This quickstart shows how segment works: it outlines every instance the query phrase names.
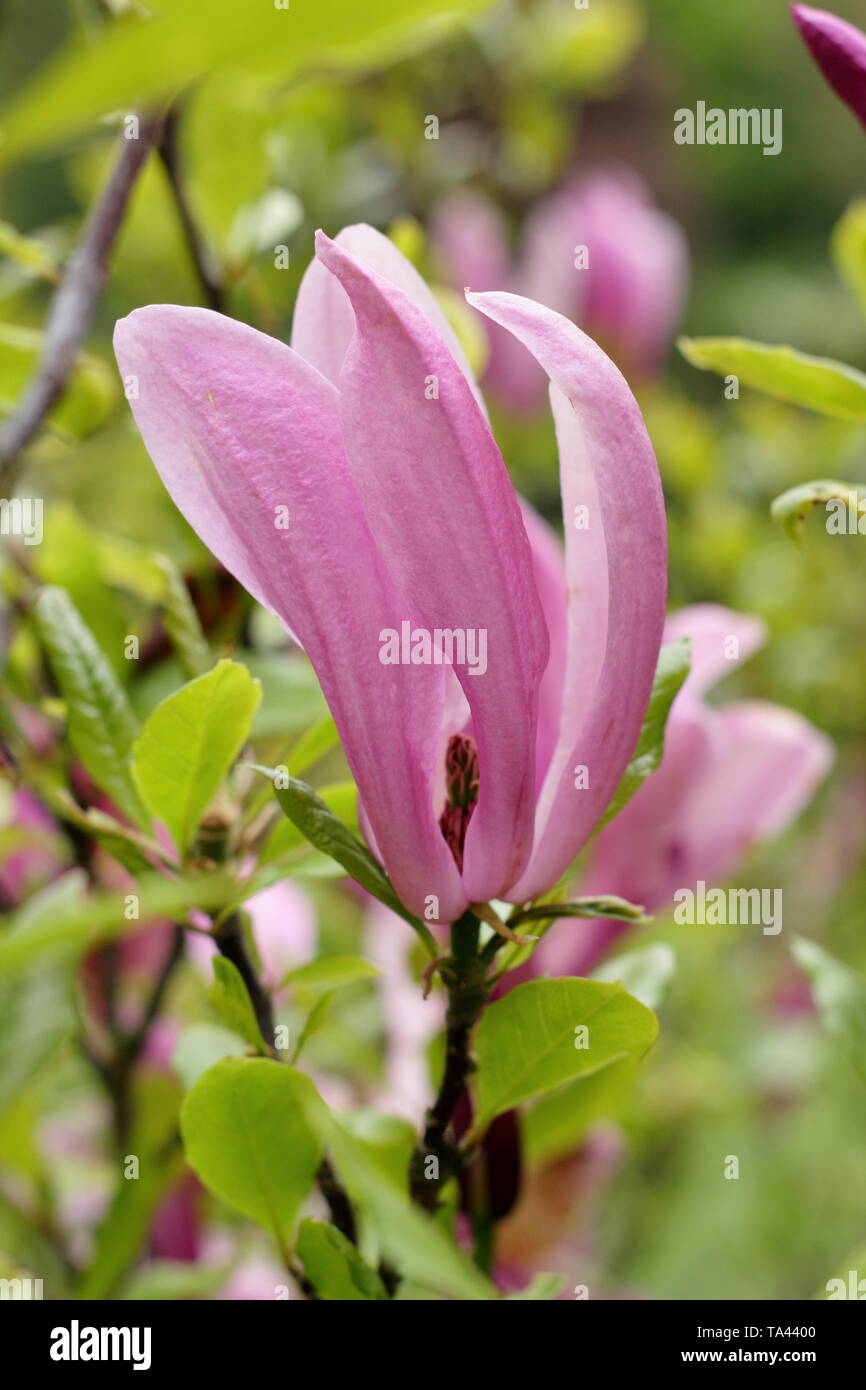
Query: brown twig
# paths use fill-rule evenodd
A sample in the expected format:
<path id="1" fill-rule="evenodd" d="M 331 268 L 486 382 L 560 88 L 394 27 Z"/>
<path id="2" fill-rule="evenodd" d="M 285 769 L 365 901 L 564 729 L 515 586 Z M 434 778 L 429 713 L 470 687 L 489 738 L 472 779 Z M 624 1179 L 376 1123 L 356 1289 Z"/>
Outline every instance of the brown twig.
<path id="1" fill-rule="evenodd" d="M 166 114 L 158 147 L 158 153 L 171 189 L 186 244 L 208 307 L 220 313 L 226 313 L 225 289 L 223 278 L 214 256 L 202 233 L 194 216 L 182 174 L 179 143 L 180 112 L 174 107 Z"/>
<path id="2" fill-rule="evenodd" d="M 106 276 L 109 258 L 137 179 L 161 130 L 161 119 L 143 120 L 136 139 L 120 139 L 120 151 L 107 184 L 90 210 L 79 241 L 67 263 L 46 319 L 43 348 L 36 371 L 19 405 L 0 430 L 0 493 L 9 494 L 17 478 L 19 456 L 41 427 L 48 413 L 64 393 L 78 352 L 87 333 Z"/>

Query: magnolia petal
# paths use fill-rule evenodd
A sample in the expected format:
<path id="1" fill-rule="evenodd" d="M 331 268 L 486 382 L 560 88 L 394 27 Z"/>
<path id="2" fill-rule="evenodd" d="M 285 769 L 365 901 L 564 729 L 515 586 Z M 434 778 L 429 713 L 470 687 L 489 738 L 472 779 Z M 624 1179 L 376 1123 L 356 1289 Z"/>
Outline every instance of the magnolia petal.
<path id="1" fill-rule="evenodd" d="M 455 867 L 432 813 L 433 780 L 444 682 L 441 668 L 386 667 L 379 662 L 379 634 L 412 610 L 383 569 L 344 457 L 336 389 L 291 349 L 243 324 L 202 309 L 150 305 L 117 324 L 115 347 L 122 374 L 138 379 L 138 397 L 130 402 L 144 442 L 178 508 L 225 567 L 298 635 L 313 664 L 333 714 L 386 867 L 403 902 L 421 912 L 428 894 L 438 895 L 442 921 L 460 913 L 466 902 Z"/>
<path id="2" fill-rule="evenodd" d="M 301 281 L 295 306 L 291 346 L 338 387 L 344 358 L 354 333 L 355 321 L 351 301 L 339 281 L 315 255 Z M 421 275 L 390 239 L 369 225 L 361 223 L 344 227 L 333 240 L 366 269 L 373 270 L 398 288 L 426 317 L 442 338 L 468 382 L 483 411 L 484 407 L 479 389 L 460 342 L 438 302 Z"/>
<path id="3" fill-rule="evenodd" d="M 714 712 L 720 731 L 710 764 L 694 786 L 682 811 L 688 834 L 682 885 L 692 887 L 699 878 L 708 883 L 718 882 L 733 873 L 739 860 L 754 844 L 779 834 L 798 816 L 833 763 L 833 745 L 829 739 L 796 712 L 763 701 L 741 701 Z"/>
<path id="4" fill-rule="evenodd" d="M 665 623 L 664 642 L 669 643 L 685 637 L 691 641 L 691 666 L 680 695 L 700 696 L 740 663 L 746 660 L 766 642 L 767 628 L 761 619 L 739 613 L 716 604 L 695 604 L 672 613 Z"/>
<path id="5" fill-rule="evenodd" d="M 347 453 L 376 545 L 418 623 L 428 629 L 456 630 L 487 644 L 484 662 L 453 666 L 472 711 L 472 733 L 478 752 L 481 793 L 466 835 L 463 880 L 471 901 L 498 896 L 522 872 L 531 846 L 535 783 L 535 739 L 539 683 L 548 659 L 548 640 L 520 509 L 497 446 L 451 354 L 425 316 L 395 286 L 360 264 L 342 248 L 320 234 L 317 253 L 350 294 L 358 328 L 345 360 L 339 391 Z"/>
<path id="6" fill-rule="evenodd" d="M 666 593 L 666 533 L 663 500 L 654 454 L 637 404 L 622 375 L 596 344 L 562 316 L 518 296 L 494 293 L 467 296 L 470 303 L 514 333 L 540 362 L 552 380 L 551 396 L 560 448 L 568 585 L 569 648 L 559 737 L 539 801 L 533 854 L 528 870 L 508 893 L 514 901 L 531 899 L 551 887 L 566 870 L 607 806 L 636 744 L 651 689 L 662 633 Z M 576 768 L 588 768 L 589 786 L 576 785 Z"/>

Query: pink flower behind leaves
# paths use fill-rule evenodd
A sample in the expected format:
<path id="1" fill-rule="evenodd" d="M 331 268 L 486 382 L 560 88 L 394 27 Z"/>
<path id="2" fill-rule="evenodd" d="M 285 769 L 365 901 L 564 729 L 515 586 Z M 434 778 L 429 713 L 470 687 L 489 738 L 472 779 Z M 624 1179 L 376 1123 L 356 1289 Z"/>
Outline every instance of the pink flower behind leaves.
<path id="1" fill-rule="evenodd" d="M 25 787 L 12 791 L 5 813 L 5 827 L 33 837 L 33 843 L 21 845 L 5 855 L 0 866 L 0 896 L 7 907 L 16 906 L 33 890 L 44 886 L 61 873 L 65 866 L 61 856 L 57 824 L 36 796 Z"/>
<path id="2" fill-rule="evenodd" d="M 443 199 L 434 215 L 432 239 L 447 278 L 456 286 L 482 290 L 503 285 L 572 319 L 607 350 L 630 377 L 655 374 L 668 348 L 683 307 L 688 279 L 688 253 L 681 227 L 653 205 L 643 181 L 629 170 L 614 170 L 573 179 L 536 206 L 525 222 L 518 256 L 512 265 L 503 217 L 486 196 L 466 190 Z M 517 410 L 536 410 L 542 402 L 546 385 L 544 374 L 514 339 L 492 327 L 489 331 L 490 358 L 484 381 L 503 403 Z"/>
<path id="3" fill-rule="evenodd" d="M 831 13 L 803 5 L 793 5 L 792 14 L 807 47 L 828 83 L 866 129 L 866 35 L 853 25 Z"/>
<path id="4" fill-rule="evenodd" d="M 795 712 L 767 702 L 746 699 L 711 708 L 703 698 L 708 689 L 765 642 L 765 629 L 760 621 L 711 604 L 701 604 L 672 613 L 666 624 L 665 641 L 687 636 L 692 640 L 692 670 L 672 707 L 667 726 L 663 763 L 592 844 L 578 890 L 584 894 L 615 893 L 642 904 L 652 913 L 668 907 L 678 887 L 694 889 L 699 879 L 712 886 L 732 875 L 754 844 L 778 835 L 803 810 L 833 761 L 831 740 Z M 627 924 L 601 920 L 562 925 L 543 940 L 533 959 L 539 972 L 554 974 L 587 974 L 627 928 Z"/>
<path id="5" fill-rule="evenodd" d="M 151 305 L 117 324 L 114 344 L 122 373 L 136 376 L 140 393 L 132 405 L 140 431 L 173 499 L 217 558 L 298 637 L 318 674 L 361 795 L 364 830 L 407 907 L 430 920 L 454 921 L 470 903 L 496 897 L 522 902 L 550 887 L 587 839 L 619 780 L 636 741 L 652 682 L 663 622 L 666 558 L 664 513 L 656 463 L 637 404 L 621 374 L 597 346 L 563 317 L 528 299 L 505 293 L 471 294 L 468 302 L 520 340 L 549 376 L 561 461 L 568 587 L 578 598 L 569 605 L 563 695 L 556 732 L 537 765 L 539 690 L 549 658 L 549 636 L 521 511 L 462 352 L 427 286 L 388 240 L 367 226 L 346 228 L 334 242 L 318 234 L 317 254 L 298 292 L 292 349 L 236 321 L 199 309 Z M 484 632 L 487 654 L 483 672 L 462 664 L 382 662 L 382 633 L 400 632 L 404 621 L 413 629 Z M 456 846 L 443 835 L 443 755 L 457 733 L 471 739 L 477 752 L 478 792 Z M 571 524 L 576 505 L 587 505 L 593 524 L 579 533 Z M 592 767 L 591 789 L 575 791 L 574 765 Z M 288 507 L 289 532 L 273 523 Z M 450 698 L 458 682 L 464 700 Z"/>

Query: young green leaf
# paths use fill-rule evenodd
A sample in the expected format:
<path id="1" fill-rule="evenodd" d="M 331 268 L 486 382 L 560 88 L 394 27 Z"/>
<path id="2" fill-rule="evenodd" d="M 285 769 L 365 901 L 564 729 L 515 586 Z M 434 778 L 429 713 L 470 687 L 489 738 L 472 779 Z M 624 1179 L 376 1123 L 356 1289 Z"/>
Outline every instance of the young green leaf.
<path id="1" fill-rule="evenodd" d="M 322 1301 L 360 1301 L 385 1300 L 388 1296 L 379 1276 L 366 1262 L 352 1243 L 336 1227 L 311 1219 L 306 1219 L 300 1224 L 297 1251 L 306 1275 Z"/>
<path id="2" fill-rule="evenodd" d="M 619 813 L 641 785 L 661 763 L 664 751 L 665 730 L 671 707 L 689 672 L 691 661 L 691 644 L 689 638 L 682 638 L 661 647 L 649 702 L 636 748 L 616 790 L 597 828 L 599 830 Z"/>
<path id="3" fill-rule="evenodd" d="M 284 1253 L 292 1248 L 295 1224 L 300 1207 L 314 1180 L 321 1156 L 322 1143 L 306 1118 L 318 1098 L 308 1077 L 288 1066 L 266 1058 L 226 1058 L 202 1074 L 186 1097 L 181 1112 L 181 1129 L 188 1159 L 201 1180 L 217 1197 L 271 1233 Z"/>
<path id="4" fill-rule="evenodd" d="M 703 370 L 711 370 L 723 376 L 736 376 L 739 382 L 778 399 L 836 418 L 857 421 L 866 420 L 866 375 L 847 365 L 830 359 L 810 356 L 787 346 L 762 344 L 735 338 L 680 338 L 677 346 L 691 364 Z"/>
<path id="5" fill-rule="evenodd" d="M 217 955 L 213 959 L 214 979 L 208 994 L 209 1001 L 220 1019 L 229 1029 L 240 1036 L 260 1053 L 265 1053 L 267 1049 L 257 1022 L 254 1009 L 244 982 L 236 966 L 225 957 Z"/>
<path id="6" fill-rule="evenodd" d="M 806 517 L 813 507 L 835 501 L 843 503 L 846 509 L 852 511 L 859 532 L 862 518 L 866 517 L 866 498 L 860 498 L 856 485 L 833 480 L 817 480 L 788 489 L 773 500 L 770 510 L 772 518 L 777 521 L 794 544 L 799 546 Z"/>
<path id="7" fill-rule="evenodd" d="M 244 666 L 223 659 L 207 674 L 193 680 L 158 705 L 145 724 L 133 748 L 133 776 L 141 796 L 153 816 L 165 823 L 180 853 L 187 852 L 203 814 L 247 738 L 260 698 L 260 689 Z"/>
<path id="8" fill-rule="evenodd" d="M 296 1064 L 302 1053 L 307 1042 L 322 1026 L 326 1020 L 336 991 L 330 989 L 318 996 L 304 1023 L 299 1037 L 291 1056 L 292 1065 Z"/>
<path id="9" fill-rule="evenodd" d="M 475 1131 L 482 1132 L 496 1116 L 532 1098 L 543 1095 L 581 1076 L 587 1076 L 622 1058 L 643 1056 L 657 1036 L 658 1026 L 655 1015 L 618 985 L 574 978 L 534 980 L 518 986 L 486 1009 L 477 1029 L 475 1048 L 478 1067 L 476 1079 Z"/>
<path id="10" fill-rule="evenodd" d="M 206 673 L 212 665 L 212 658 L 194 606 L 181 573 L 173 561 L 165 555 L 155 555 L 154 561 L 162 577 L 163 585 L 161 604 L 165 628 L 186 678 L 192 679 Z"/>
<path id="11" fill-rule="evenodd" d="M 50 585 L 41 591 L 33 610 L 39 635 L 66 706 L 68 735 L 72 748 L 99 787 L 138 825 L 149 826 L 148 818 L 129 770 L 129 756 L 138 731 L 138 723 L 125 694 L 102 651 L 64 590 Z"/>
<path id="12" fill-rule="evenodd" d="M 384 871 L 366 848 L 331 810 L 317 793 L 304 782 L 290 776 L 275 780 L 276 795 L 285 814 L 315 847 L 335 860 L 364 888 L 410 924 L 416 931 L 432 940 L 429 932 L 401 903 Z"/>
<path id="13" fill-rule="evenodd" d="M 290 969 L 282 979 L 281 985 L 318 991 L 330 990 L 359 981 L 376 978 L 382 972 L 371 962 L 359 956 L 333 954 L 321 956 L 305 965 Z"/>

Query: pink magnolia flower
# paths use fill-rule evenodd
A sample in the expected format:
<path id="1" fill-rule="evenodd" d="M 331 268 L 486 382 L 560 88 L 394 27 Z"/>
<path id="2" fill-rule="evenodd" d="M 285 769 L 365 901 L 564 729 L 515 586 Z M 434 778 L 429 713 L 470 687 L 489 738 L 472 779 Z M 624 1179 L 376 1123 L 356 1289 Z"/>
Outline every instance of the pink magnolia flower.
<path id="1" fill-rule="evenodd" d="M 236 321 L 196 308 L 154 305 L 136 311 L 116 326 L 115 347 L 122 374 L 139 382 L 132 408 L 143 439 L 174 501 L 219 560 L 298 637 L 318 674 L 361 795 L 365 833 L 407 907 L 430 920 L 453 921 L 474 901 L 531 899 L 552 885 L 583 845 L 611 796 L 636 742 L 652 681 L 663 626 L 666 558 L 664 511 L 656 464 L 640 411 L 622 375 L 593 342 L 558 313 L 507 293 L 471 294 L 468 301 L 519 339 L 548 373 L 559 444 L 566 534 L 567 651 L 550 662 L 548 629 L 521 510 L 460 347 L 426 285 L 390 242 L 368 226 L 346 228 L 334 242 L 318 233 L 317 253 L 298 294 L 291 348 Z M 483 668 L 443 650 L 456 634 L 484 646 Z M 578 764 L 589 769 L 589 787 L 574 775 Z"/>
<path id="2" fill-rule="evenodd" d="M 853 25 L 829 12 L 803 5 L 793 5 L 792 15 L 811 54 L 829 84 L 840 98 L 851 110 L 863 126 L 866 127 L 866 35 Z"/>
<path id="3" fill-rule="evenodd" d="M 760 621 L 708 603 L 682 609 L 667 619 L 665 641 L 687 636 L 692 640 L 692 668 L 668 716 L 663 763 L 592 844 L 580 889 L 581 893 L 617 893 L 655 912 L 669 905 L 677 888 L 695 888 L 697 881 L 716 885 L 734 871 L 752 845 L 780 833 L 802 810 L 832 763 L 832 742 L 796 712 L 758 700 L 736 701 L 714 709 L 703 701 L 706 690 L 764 643 L 765 629 Z M 586 974 L 627 927 L 625 923 L 602 920 L 571 925 L 546 936 L 533 957 L 537 969 L 548 974 Z"/>
<path id="4" fill-rule="evenodd" d="M 601 171 L 582 179 L 573 179 L 535 207 L 525 223 L 518 260 L 511 265 L 504 221 L 496 206 L 480 193 L 464 191 L 442 200 L 434 217 L 432 239 L 450 283 L 476 290 L 505 287 L 535 300 L 574 320 L 606 349 L 629 375 L 644 376 L 654 373 L 668 347 L 683 306 L 688 277 L 688 253 L 683 232 L 671 218 L 652 205 L 645 183 L 630 170 Z M 544 375 L 515 340 L 493 326 L 489 331 L 490 358 L 484 382 L 504 401 L 519 410 L 535 410 L 544 396 Z"/>

